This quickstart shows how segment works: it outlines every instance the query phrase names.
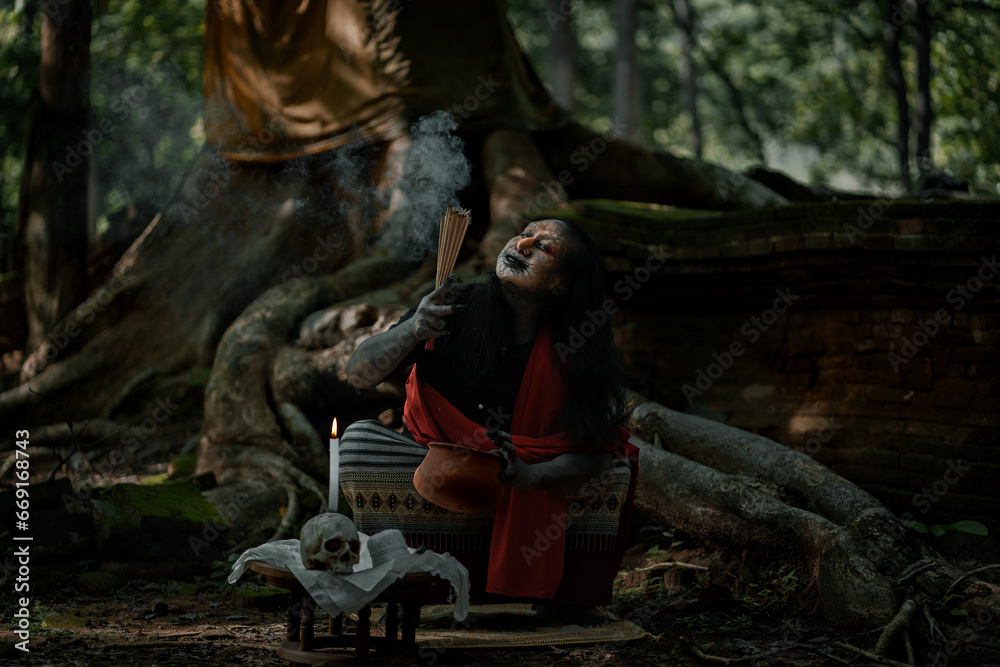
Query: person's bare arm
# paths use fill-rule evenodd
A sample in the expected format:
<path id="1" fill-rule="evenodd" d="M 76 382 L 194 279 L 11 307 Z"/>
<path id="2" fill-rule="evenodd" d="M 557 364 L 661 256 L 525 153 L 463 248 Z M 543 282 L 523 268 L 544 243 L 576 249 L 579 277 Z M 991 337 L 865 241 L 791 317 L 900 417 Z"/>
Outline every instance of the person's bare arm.
<path id="1" fill-rule="evenodd" d="M 527 489 L 572 492 L 582 492 L 590 485 L 595 483 L 611 464 L 611 454 L 607 452 L 567 452 L 548 461 L 532 464 L 524 463 L 517 454 L 510 434 L 501 432 L 495 442 L 506 451 L 510 462 L 499 477 L 503 483 L 517 489 Z"/>
<path id="2" fill-rule="evenodd" d="M 446 321 L 442 317 L 465 307 L 460 305 L 439 304 L 451 284 L 450 279 L 423 298 L 411 318 L 388 330 L 363 341 L 352 356 L 347 367 L 347 379 L 352 386 L 359 388 L 375 387 L 391 374 L 418 344 L 423 344 L 427 339 L 438 338 L 445 334 Z"/>

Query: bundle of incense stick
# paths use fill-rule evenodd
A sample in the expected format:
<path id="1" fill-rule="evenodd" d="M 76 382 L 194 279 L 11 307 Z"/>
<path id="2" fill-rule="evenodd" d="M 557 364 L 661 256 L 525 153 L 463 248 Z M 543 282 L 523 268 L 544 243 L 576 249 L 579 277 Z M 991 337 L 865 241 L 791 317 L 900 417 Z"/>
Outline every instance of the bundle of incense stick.
<path id="1" fill-rule="evenodd" d="M 435 288 L 440 287 L 451 273 L 453 269 L 468 227 L 471 223 L 470 213 L 467 209 L 457 208 L 453 209 L 449 206 L 441 217 L 440 223 L 437 268 Z M 432 352 L 435 348 L 435 339 L 429 339 L 425 344 L 425 349 Z"/>
<path id="2" fill-rule="evenodd" d="M 466 232 L 471 222 L 470 211 L 460 208 L 453 208 L 449 206 L 441 217 L 440 223 L 437 268 L 435 287 L 441 286 L 453 270 Z"/>

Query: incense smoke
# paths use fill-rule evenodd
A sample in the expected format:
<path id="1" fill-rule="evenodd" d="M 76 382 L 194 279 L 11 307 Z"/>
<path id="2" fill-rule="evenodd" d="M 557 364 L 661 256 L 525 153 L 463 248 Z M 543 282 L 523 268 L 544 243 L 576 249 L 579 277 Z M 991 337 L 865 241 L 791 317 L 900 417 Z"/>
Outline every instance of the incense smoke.
<path id="1" fill-rule="evenodd" d="M 399 185 L 404 204 L 390 222 L 383 243 L 391 245 L 402 259 L 419 261 L 437 246 L 439 220 L 446 207 L 460 204 L 456 194 L 471 183 L 471 165 L 465 156 L 463 140 L 451 133 L 459 126 L 452 115 L 444 111 L 437 111 L 420 119 L 411 126 L 411 146 L 406 156 Z"/>

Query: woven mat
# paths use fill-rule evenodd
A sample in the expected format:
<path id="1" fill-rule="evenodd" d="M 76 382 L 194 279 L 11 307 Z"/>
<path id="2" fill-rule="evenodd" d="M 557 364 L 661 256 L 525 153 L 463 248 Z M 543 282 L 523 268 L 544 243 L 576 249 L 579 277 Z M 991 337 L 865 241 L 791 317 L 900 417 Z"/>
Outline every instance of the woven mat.
<path id="1" fill-rule="evenodd" d="M 416 640 L 418 648 L 437 649 L 460 648 L 466 649 L 607 643 L 618 644 L 647 636 L 647 632 L 630 621 L 618 619 L 609 613 L 611 621 L 603 627 L 587 628 L 571 625 L 561 627 L 544 624 L 536 618 L 530 604 L 473 605 L 465 622 L 459 623 L 452 618 L 452 605 L 427 606 L 422 608 L 421 621 L 417 629 Z"/>

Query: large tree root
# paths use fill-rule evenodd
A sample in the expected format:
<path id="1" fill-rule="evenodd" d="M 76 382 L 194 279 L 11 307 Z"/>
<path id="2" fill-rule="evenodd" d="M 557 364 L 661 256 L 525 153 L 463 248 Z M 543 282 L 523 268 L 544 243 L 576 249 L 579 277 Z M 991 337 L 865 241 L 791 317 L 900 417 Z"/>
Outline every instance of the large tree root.
<path id="1" fill-rule="evenodd" d="M 556 130 L 533 133 L 533 137 L 553 172 L 573 198 L 602 198 L 670 204 L 693 208 L 720 210 L 755 209 L 789 204 L 788 200 L 757 181 L 701 160 L 681 158 L 668 153 L 654 151 L 618 138 L 622 133 L 613 129 L 604 133 L 598 133 L 574 121 Z"/>
<path id="2" fill-rule="evenodd" d="M 490 220 L 489 227 L 479 245 L 479 260 L 484 268 L 490 266 L 509 239 L 520 233 L 529 221 L 543 210 L 567 206 L 570 201 L 564 189 L 550 169 L 528 133 L 509 130 L 498 130 L 488 135 L 483 145 L 483 165 L 484 179 L 490 193 Z"/>
<path id="3" fill-rule="evenodd" d="M 236 445 L 254 446 L 273 452 L 281 451 L 284 439 L 279 419 L 272 408 L 270 391 L 273 366 L 279 353 L 291 337 L 297 337 L 298 326 L 306 316 L 322 307 L 358 296 L 406 275 L 409 268 L 390 255 L 358 261 L 334 275 L 294 281 L 271 289 L 249 306 L 227 331 L 220 343 L 205 399 L 204 425 L 200 445 L 199 470 L 212 470 L 223 483 L 229 477 L 227 457 L 219 454 L 223 449 Z"/>
<path id="4" fill-rule="evenodd" d="M 751 553 L 761 565 L 776 562 L 792 564 L 802 585 L 797 601 L 835 625 L 870 628 L 890 624 L 883 641 L 883 649 L 909 625 L 920 607 L 943 601 L 953 586 L 968 595 L 962 606 L 972 615 L 981 609 L 1000 614 L 1000 588 L 982 581 L 966 582 L 962 572 L 938 556 L 875 499 L 807 457 L 770 440 L 708 420 L 678 413 L 635 397 L 641 403 L 632 410 L 629 426 L 641 451 L 637 507 L 721 550 Z M 660 438 L 666 449 L 660 449 L 640 439 Z"/>
<path id="5" fill-rule="evenodd" d="M 398 171 L 388 168 L 409 140 L 365 147 L 366 169 L 358 165 L 350 146 L 318 158 L 303 158 L 279 166 L 251 167 L 228 162 L 207 150 L 198 157 L 169 206 L 155 218 L 116 264 L 112 278 L 62 321 L 37 350 L 31 351 L 22 366 L 22 384 L 0 395 L 0 416 L 18 411 L 29 425 L 44 419 L 35 412 L 45 396 L 58 400 L 71 391 L 73 419 L 96 415 L 111 416 L 132 397 L 153 400 L 167 395 L 164 385 L 178 384 L 172 373 L 209 368 L 220 336 L 238 315 L 266 289 L 279 283 L 297 282 L 296 276 L 329 274 L 361 254 L 380 221 L 392 208 L 375 204 L 388 197 Z"/>
<path id="6" fill-rule="evenodd" d="M 874 649 L 874 653 L 880 656 L 884 656 L 892 642 L 901 634 L 906 634 L 919 608 L 918 604 L 912 599 L 907 598 L 903 603 L 899 611 L 896 615 L 885 628 L 879 638 Z"/>
<path id="7" fill-rule="evenodd" d="M 319 468 L 315 463 L 326 460 L 326 450 L 301 407 L 315 393 L 348 401 L 361 398 L 347 387 L 343 366 L 358 342 L 336 328 L 351 329 L 351 323 L 360 324 L 359 334 L 371 335 L 370 326 L 387 326 L 378 316 L 369 323 L 358 310 L 369 306 L 346 306 L 351 300 L 412 273 L 412 268 L 390 256 L 375 256 L 356 262 L 334 275 L 298 280 L 273 288 L 254 301 L 223 335 L 206 392 L 204 423 L 199 445 L 199 472 L 213 471 L 224 489 L 214 491 L 212 502 L 219 506 L 231 500 L 224 487 L 249 477 L 269 476 L 285 491 L 286 511 L 268 539 L 277 539 L 288 534 L 299 521 L 304 504 L 301 493 L 307 490 L 324 509 L 335 501 L 307 470 Z M 291 344 L 302 336 L 312 345 L 331 345 L 314 352 Z M 413 277 L 396 284 L 396 290 L 413 291 Z"/>

